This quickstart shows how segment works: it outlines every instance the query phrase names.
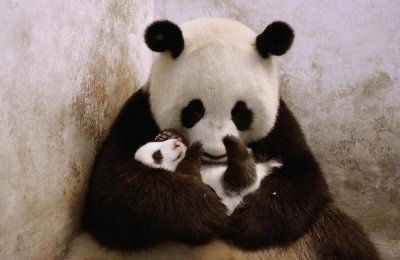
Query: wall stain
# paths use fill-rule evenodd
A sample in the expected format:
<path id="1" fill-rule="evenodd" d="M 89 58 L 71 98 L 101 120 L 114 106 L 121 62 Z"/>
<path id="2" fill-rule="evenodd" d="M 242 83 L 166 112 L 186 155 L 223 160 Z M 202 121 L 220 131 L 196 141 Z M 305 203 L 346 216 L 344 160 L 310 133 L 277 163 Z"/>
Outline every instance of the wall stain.
<path id="1" fill-rule="evenodd" d="M 353 95 L 352 101 L 354 109 L 355 116 L 368 119 L 372 117 L 375 118 L 379 118 L 380 116 L 384 116 L 384 110 L 385 106 L 384 102 L 386 94 L 390 92 L 392 88 L 393 82 L 389 75 L 386 72 L 379 71 L 370 77 L 364 80 L 356 86 L 355 93 Z"/>
<path id="2" fill-rule="evenodd" d="M 65 195 L 67 195 L 66 200 L 68 201 L 68 205 L 73 209 L 75 209 L 78 201 L 80 200 L 82 195 L 81 191 L 82 183 L 84 177 L 83 175 L 83 171 L 82 167 L 75 162 L 69 162 L 69 165 L 70 173 L 67 179 L 68 193 L 67 191 Z"/>
<path id="3" fill-rule="evenodd" d="M 310 71 L 314 74 L 313 77 L 315 84 L 317 94 L 322 92 L 323 79 L 324 69 L 323 71 L 323 66 L 319 65 L 317 62 L 314 61 L 311 63 L 311 67 Z M 316 56 L 315 59 L 318 59 L 318 56 Z"/>
<path id="4" fill-rule="evenodd" d="M 88 73 L 83 82 L 81 93 L 74 98 L 71 107 L 72 114 L 76 119 L 81 128 L 82 133 L 90 139 L 95 141 L 97 148 L 104 138 L 112 119 L 115 117 L 123 102 L 129 97 L 133 90 L 138 88 L 137 84 L 136 75 L 129 57 L 129 42 L 127 38 L 121 39 L 121 28 L 126 28 L 125 35 L 129 34 L 129 28 L 126 26 L 132 11 L 130 1 L 114 1 L 110 3 L 103 19 L 107 21 L 107 25 L 100 28 L 94 42 L 88 65 Z"/>
<path id="5" fill-rule="evenodd" d="M 98 30 L 94 39 L 87 64 L 87 73 L 81 84 L 80 91 L 72 100 L 71 104 L 65 107 L 63 112 L 59 115 L 58 120 L 61 124 L 69 115 L 82 136 L 93 148 L 90 161 L 79 161 L 70 157 L 68 177 L 64 186 L 63 195 L 68 201 L 70 216 L 73 223 L 79 223 L 81 218 L 84 205 L 84 198 L 95 153 L 105 138 L 112 123 L 124 103 L 138 87 L 137 71 L 130 56 L 129 51 L 132 47 L 128 38 L 133 20 L 135 11 L 132 7 L 134 1 L 111 1 L 106 8 L 102 18 L 103 24 Z"/>

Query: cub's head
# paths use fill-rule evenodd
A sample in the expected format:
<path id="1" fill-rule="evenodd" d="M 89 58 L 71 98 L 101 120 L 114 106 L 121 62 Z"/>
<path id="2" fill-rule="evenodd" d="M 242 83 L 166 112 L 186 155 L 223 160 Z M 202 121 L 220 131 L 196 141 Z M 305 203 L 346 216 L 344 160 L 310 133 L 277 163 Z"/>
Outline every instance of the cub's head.
<path id="1" fill-rule="evenodd" d="M 246 144 L 260 139 L 267 135 L 274 125 L 276 119 L 279 103 L 279 90 L 278 75 L 273 56 L 283 55 L 291 46 L 294 36 L 292 29 L 284 22 L 275 22 L 267 26 L 265 30 L 258 35 L 242 24 L 232 20 L 213 18 L 200 18 L 178 26 L 168 21 L 158 21 L 148 27 L 145 36 L 146 42 L 150 49 L 160 53 L 155 57 L 149 80 L 148 91 L 150 95 L 150 106 L 156 122 L 161 129 L 174 129 L 182 133 L 187 139 L 189 144 L 199 140 L 204 146 L 203 160 L 215 162 L 222 162 L 226 160 L 226 152 L 222 140 L 224 136 L 231 135 L 238 137 Z"/>
<path id="2" fill-rule="evenodd" d="M 134 157 L 138 161 L 144 164 L 153 168 L 160 168 L 171 171 L 175 171 L 176 168 L 180 161 L 184 158 L 186 151 L 186 146 L 181 142 L 175 139 L 170 139 L 165 141 L 159 142 L 151 142 L 147 143 L 139 148 L 136 152 Z"/>

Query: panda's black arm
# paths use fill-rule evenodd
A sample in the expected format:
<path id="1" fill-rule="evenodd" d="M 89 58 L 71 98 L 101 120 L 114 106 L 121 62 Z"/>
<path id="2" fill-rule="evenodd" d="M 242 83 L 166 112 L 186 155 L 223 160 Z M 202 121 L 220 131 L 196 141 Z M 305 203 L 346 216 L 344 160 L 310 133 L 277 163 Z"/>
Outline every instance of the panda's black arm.
<path id="1" fill-rule="evenodd" d="M 244 248 L 260 248 L 277 245 L 287 245 L 306 233 L 323 207 L 331 200 L 327 185 L 318 165 L 306 143 L 299 125 L 282 100 L 281 102 L 276 124 L 267 137 L 250 145 L 256 157 L 280 160 L 283 165 L 281 168 L 274 169 L 273 173 L 266 177 L 262 182 L 258 191 L 245 197 L 243 206 L 236 208 L 230 218 L 230 223 L 225 238 Z"/>
<path id="2" fill-rule="evenodd" d="M 127 101 L 112 127 L 96 158 L 88 190 L 83 220 L 83 228 L 90 232 L 102 245 L 123 250 L 141 249 L 152 245 L 164 240 L 177 240 L 188 243 L 199 243 L 206 242 L 213 238 L 220 230 L 225 223 L 225 208 L 211 189 L 199 181 L 165 171 L 149 168 L 134 160 L 134 154 L 137 148 L 153 139 L 159 130 L 154 121 L 150 111 L 147 94 L 140 90 Z"/>
<path id="3" fill-rule="evenodd" d="M 306 174 L 300 168 L 295 172 L 291 169 L 284 166 L 279 169 L 275 169 L 273 173 L 264 179 L 259 190 L 245 197 L 242 207 L 238 207 L 233 213 L 230 218 L 228 230 L 225 235 L 226 239 L 231 241 L 241 247 L 249 249 L 255 249 L 277 245 L 282 246 L 287 245 L 294 241 L 306 233 L 312 225 L 319 212 L 330 200 L 329 195 L 321 189 L 325 184 L 323 180 L 316 180 L 318 177 Z"/>
<path id="4" fill-rule="evenodd" d="M 108 185 L 97 183 L 93 189 L 90 197 L 91 203 L 88 213 L 89 219 L 86 223 L 86 227 L 102 245 L 123 250 L 130 250 L 141 249 L 155 245 L 160 242 L 174 240 L 190 244 L 200 244 L 208 242 L 223 230 L 226 223 L 225 207 L 221 204 L 214 191 L 199 180 L 160 169 L 152 169 L 139 163 L 117 167 L 119 169 L 113 172 L 113 176 L 104 176 L 95 181 L 105 183 Z"/>

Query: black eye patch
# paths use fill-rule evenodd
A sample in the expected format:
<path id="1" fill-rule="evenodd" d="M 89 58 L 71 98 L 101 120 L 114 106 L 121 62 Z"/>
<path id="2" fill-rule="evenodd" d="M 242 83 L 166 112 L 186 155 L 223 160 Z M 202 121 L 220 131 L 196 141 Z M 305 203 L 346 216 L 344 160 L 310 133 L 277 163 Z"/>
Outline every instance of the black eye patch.
<path id="1" fill-rule="evenodd" d="M 181 120 L 182 126 L 186 128 L 190 128 L 194 126 L 204 115 L 205 113 L 205 109 L 203 104 L 201 100 L 197 99 L 193 99 L 195 100 L 190 101 L 188 105 L 182 110 L 181 115 Z"/>
<path id="2" fill-rule="evenodd" d="M 152 156 L 155 163 L 157 164 L 161 164 L 163 159 L 163 157 L 160 150 L 156 150 L 158 151 L 154 152 Z"/>
<path id="3" fill-rule="evenodd" d="M 246 103 L 242 101 L 237 101 L 231 112 L 231 115 L 232 119 L 238 130 L 243 131 L 249 129 L 250 126 L 253 120 L 253 112 L 247 107 Z"/>

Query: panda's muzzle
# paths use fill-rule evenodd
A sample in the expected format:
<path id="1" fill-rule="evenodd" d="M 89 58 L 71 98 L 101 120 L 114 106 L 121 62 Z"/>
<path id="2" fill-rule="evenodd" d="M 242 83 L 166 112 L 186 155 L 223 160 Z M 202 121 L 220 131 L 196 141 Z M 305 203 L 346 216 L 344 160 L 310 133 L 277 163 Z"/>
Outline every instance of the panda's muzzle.
<path id="1" fill-rule="evenodd" d="M 203 152 L 203 155 L 208 158 L 214 160 L 219 160 L 224 158 L 228 155 L 225 154 L 221 155 L 213 155 L 206 152 Z"/>

